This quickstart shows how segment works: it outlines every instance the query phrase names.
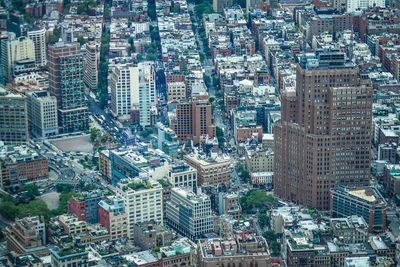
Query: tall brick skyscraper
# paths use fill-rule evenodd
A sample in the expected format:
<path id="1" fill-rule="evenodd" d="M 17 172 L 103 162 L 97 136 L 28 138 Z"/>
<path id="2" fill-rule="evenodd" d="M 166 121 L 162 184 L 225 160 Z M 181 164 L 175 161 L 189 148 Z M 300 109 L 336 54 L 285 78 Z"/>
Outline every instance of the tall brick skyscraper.
<path id="1" fill-rule="evenodd" d="M 57 100 L 58 111 L 59 129 L 59 133 L 66 133 L 85 130 L 88 128 L 88 109 L 84 94 L 83 71 L 83 56 L 80 52 L 80 46 L 76 43 L 72 43 L 64 44 L 62 41 L 48 47 L 49 65 L 49 85 L 51 95 L 55 96 Z"/>
<path id="2" fill-rule="evenodd" d="M 308 207 L 323 209 L 329 209 L 329 189 L 336 185 L 368 185 L 370 172 L 371 122 L 373 90 L 369 86 L 369 81 L 358 79 L 358 68 L 348 61 L 344 53 L 336 51 L 318 51 L 314 54 L 309 54 L 302 56 L 297 67 L 296 80 L 296 91 L 286 91 L 282 93 L 282 108 L 281 122 L 274 125 L 275 146 L 274 175 L 274 186 L 276 194 L 280 197 Z"/>

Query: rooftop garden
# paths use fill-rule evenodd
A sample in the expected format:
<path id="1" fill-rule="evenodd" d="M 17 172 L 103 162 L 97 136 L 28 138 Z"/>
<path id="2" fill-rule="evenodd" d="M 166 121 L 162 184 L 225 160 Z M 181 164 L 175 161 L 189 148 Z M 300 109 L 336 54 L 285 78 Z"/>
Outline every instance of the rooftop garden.
<path id="1" fill-rule="evenodd" d="M 141 182 L 138 183 L 134 182 L 130 182 L 132 183 L 128 183 L 127 186 L 124 186 L 123 189 L 125 191 L 129 188 L 133 190 L 147 189 L 151 189 L 152 188 L 151 184 L 148 184 L 146 185 Z"/>
<path id="2" fill-rule="evenodd" d="M 58 253 L 58 255 L 62 257 L 67 256 L 73 254 L 81 253 L 85 251 L 85 249 L 81 247 L 72 247 L 68 248 L 65 248 L 61 249 Z"/>

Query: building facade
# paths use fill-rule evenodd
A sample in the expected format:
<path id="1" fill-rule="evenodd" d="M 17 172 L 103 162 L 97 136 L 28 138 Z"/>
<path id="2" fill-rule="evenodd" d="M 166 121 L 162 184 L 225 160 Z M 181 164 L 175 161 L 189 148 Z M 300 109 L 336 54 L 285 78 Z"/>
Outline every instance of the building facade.
<path id="1" fill-rule="evenodd" d="M 371 127 L 372 107 L 372 91 L 365 80 L 358 79 L 358 70 L 353 64 L 348 62 L 344 53 L 336 51 L 319 51 L 314 55 L 303 56 L 297 67 L 297 74 L 296 91 L 283 91 L 282 96 L 282 120 L 274 126 L 274 191 L 280 197 L 311 208 L 329 209 L 329 189 L 336 185 L 349 185 L 360 186 L 369 184 L 370 168 Z"/>
<path id="2" fill-rule="evenodd" d="M 27 107 L 26 100 L 25 96 L 18 94 L 11 93 L 7 92 L 4 87 L 0 87 L 0 140 L 8 144 L 14 144 L 27 143 L 29 142 L 28 123 Z"/>
<path id="3" fill-rule="evenodd" d="M 211 106 L 207 96 L 207 99 L 194 98 L 191 102 L 183 102 L 178 104 L 176 111 L 176 118 L 174 123 L 172 123 L 171 127 L 175 132 L 177 136 L 179 141 L 185 141 L 192 140 L 195 145 L 199 143 L 201 135 L 202 136 L 207 134 L 210 139 L 216 136 L 211 110 Z"/>
<path id="4" fill-rule="evenodd" d="M 186 98 L 186 86 L 185 82 L 170 82 L 172 83 L 167 83 L 167 101 L 168 103 L 176 101 L 178 102 L 181 100 L 185 100 Z"/>
<path id="5" fill-rule="evenodd" d="M 35 64 L 35 49 L 34 42 L 30 39 L 26 37 L 18 37 L 18 39 L 14 33 L 8 32 L 8 39 L 2 39 L 1 48 L 1 61 L 2 73 L 6 80 L 10 81 L 14 73 L 14 68 L 16 63 L 24 61 L 34 62 L 32 63 Z"/>
<path id="6" fill-rule="evenodd" d="M 27 92 L 26 95 L 27 99 L 28 119 L 30 130 L 35 136 L 44 138 L 52 136 L 58 135 L 58 122 L 57 101 L 55 97 L 50 95 L 50 93 L 46 91 L 39 91 L 35 92 Z"/>
<path id="7" fill-rule="evenodd" d="M 368 232 L 384 232 L 386 228 L 386 210 L 387 204 L 385 200 L 377 189 L 373 187 L 346 188 L 341 186 L 331 188 L 330 193 L 331 191 L 331 217 L 337 218 L 338 217 L 345 217 L 355 215 L 363 217 L 368 226 Z"/>
<path id="8" fill-rule="evenodd" d="M 79 220 L 88 222 L 92 224 L 99 222 L 98 211 L 98 203 L 103 199 L 101 192 L 97 191 L 92 192 L 85 192 L 81 193 L 77 196 L 72 196 L 68 202 L 68 212 L 77 216 Z"/>
<path id="9" fill-rule="evenodd" d="M 88 252 L 86 252 L 84 248 L 79 247 L 71 248 L 59 248 L 58 247 L 50 249 L 51 257 L 51 266 L 65 267 L 76 266 L 85 267 L 89 266 L 88 263 Z"/>
<path id="10" fill-rule="evenodd" d="M 49 69 L 49 85 L 51 95 L 56 97 L 58 109 L 59 131 L 61 133 L 67 133 L 79 131 L 83 131 L 88 129 L 88 110 L 87 103 L 84 92 L 83 71 L 83 56 L 80 52 L 80 45 L 75 43 L 64 44 L 62 41 L 48 47 Z"/>
<path id="11" fill-rule="evenodd" d="M 46 65 L 47 64 L 47 60 L 46 55 L 47 55 L 46 34 L 46 29 L 44 28 L 35 28 L 27 32 L 27 34 L 28 38 L 32 40 L 34 45 L 35 59 L 36 68 L 37 67 L 42 67 Z"/>
<path id="12" fill-rule="evenodd" d="M 91 90 L 95 91 L 97 89 L 98 85 L 98 76 L 99 58 L 99 54 L 97 51 L 97 47 L 95 42 L 91 42 L 87 44 L 86 43 L 86 48 L 84 66 L 84 82 L 88 89 Z"/>
<path id="13" fill-rule="evenodd" d="M 49 254 L 46 246 L 45 248 L 46 240 L 46 231 L 45 227 L 44 218 L 39 216 L 33 217 L 26 217 L 22 219 L 15 219 L 15 221 L 6 228 L 7 249 L 19 255 L 28 254 L 32 254 L 38 256 L 44 256 Z"/>
<path id="14" fill-rule="evenodd" d="M 213 185 L 217 186 L 222 183 L 229 185 L 231 181 L 230 174 L 230 164 L 231 162 L 229 157 L 221 156 L 222 157 L 217 156 L 210 158 L 199 156 L 195 154 L 184 155 L 184 161 L 190 166 L 197 170 L 197 183 L 199 186 L 208 185 Z"/>
<path id="15" fill-rule="evenodd" d="M 168 180 L 172 187 L 182 187 L 189 188 L 192 192 L 196 192 L 197 184 L 197 170 L 190 166 L 185 164 L 177 166 L 175 166 L 171 167 L 168 173 Z"/>
<path id="16" fill-rule="evenodd" d="M 116 188 L 116 194 L 118 198 L 123 199 L 125 208 L 128 218 L 128 236 L 130 239 L 134 239 L 134 224 L 144 222 L 153 221 L 159 224 L 163 224 L 162 195 L 162 186 L 157 182 L 151 179 L 143 180 L 137 178 L 132 179 L 121 180 Z"/>
<path id="17" fill-rule="evenodd" d="M 166 222 L 177 231 L 183 235 L 193 239 L 201 238 L 204 234 L 213 232 L 214 224 L 210 200 L 208 196 L 204 194 L 196 194 L 182 188 L 171 188 L 171 201 L 167 203 Z"/>
<path id="18" fill-rule="evenodd" d="M 119 199 L 115 197 L 107 197 L 99 202 L 98 207 L 98 211 L 99 223 L 107 228 L 107 230 L 110 235 L 110 240 L 118 240 L 122 238 L 126 238 L 128 235 L 128 221 L 127 214 L 125 211 L 124 203 L 122 199 Z"/>

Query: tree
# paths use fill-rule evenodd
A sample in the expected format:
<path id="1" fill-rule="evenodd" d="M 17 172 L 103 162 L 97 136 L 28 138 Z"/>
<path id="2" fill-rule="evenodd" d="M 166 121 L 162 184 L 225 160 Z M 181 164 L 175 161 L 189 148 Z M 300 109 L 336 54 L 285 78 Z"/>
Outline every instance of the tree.
<path id="1" fill-rule="evenodd" d="M 273 241 L 272 242 L 270 246 L 272 250 L 272 254 L 276 256 L 278 256 L 280 253 L 281 248 L 281 244 L 275 240 Z"/>
<path id="2" fill-rule="evenodd" d="M 256 213 L 257 210 L 261 213 L 266 213 L 273 206 L 278 205 L 278 200 L 272 195 L 267 194 L 265 191 L 262 191 L 258 189 L 250 189 L 246 194 L 246 195 L 240 198 L 240 202 L 242 209 L 244 213 Z"/>
<path id="3" fill-rule="evenodd" d="M 269 217 L 265 214 L 260 214 L 258 217 L 258 221 L 261 227 L 263 228 L 267 226 L 269 226 L 270 221 Z"/>
<path id="4" fill-rule="evenodd" d="M 56 191 L 60 193 L 64 193 L 73 191 L 72 190 L 72 185 L 68 184 L 57 184 L 56 187 Z"/>
<path id="5" fill-rule="evenodd" d="M 77 39 L 81 46 L 85 44 L 86 44 L 87 41 L 86 41 L 82 35 L 80 35 L 80 37 L 79 35 Z"/>
<path id="6" fill-rule="evenodd" d="M 57 43 L 61 36 L 61 29 L 57 28 L 56 27 L 53 31 L 53 33 L 49 36 L 48 43 L 49 45 Z"/>
<path id="7" fill-rule="evenodd" d="M 5 218 L 9 220 L 13 220 L 17 215 L 18 213 L 18 209 L 16 205 L 12 202 L 3 202 L 0 206 L 0 214 Z"/>
<path id="8" fill-rule="evenodd" d="M 277 236 L 275 232 L 270 230 L 267 231 L 266 230 L 263 234 L 263 237 L 269 242 L 271 242 L 277 239 Z"/>
<path id="9" fill-rule="evenodd" d="M 96 128 L 91 128 L 90 131 L 90 137 L 92 142 L 94 142 L 100 135 L 100 130 Z"/>

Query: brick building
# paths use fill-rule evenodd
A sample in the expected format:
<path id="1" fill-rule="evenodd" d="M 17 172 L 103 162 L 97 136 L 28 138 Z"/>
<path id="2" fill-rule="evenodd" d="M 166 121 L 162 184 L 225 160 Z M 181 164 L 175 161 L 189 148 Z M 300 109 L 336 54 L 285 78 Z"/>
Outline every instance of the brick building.
<path id="1" fill-rule="evenodd" d="M 89 223 L 98 223 L 99 218 L 98 217 L 98 204 L 102 199 L 101 192 L 84 192 L 76 196 L 71 197 L 68 203 L 68 212 L 77 216 L 79 220 L 88 222 Z"/>
<path id="2" fill-rule="evenodd" d="M 333 50 L 318 50 L 314 55 L 303 55 L 297 67 L 297 74 L 296 91 L 283 91 L 282 96 L 282 120 L 274 125 L 274 187 L 276 194 L 280 197 L 308 207 L 323 209 L 329 209 L 329 189 L 336 185 L 368 185 L 370 173 L 371 123 L 372 111 L 372 90 L 368 85 L 367 81 L 358 79 L 358 68 L 348 61 L 344 53 Z"/>

